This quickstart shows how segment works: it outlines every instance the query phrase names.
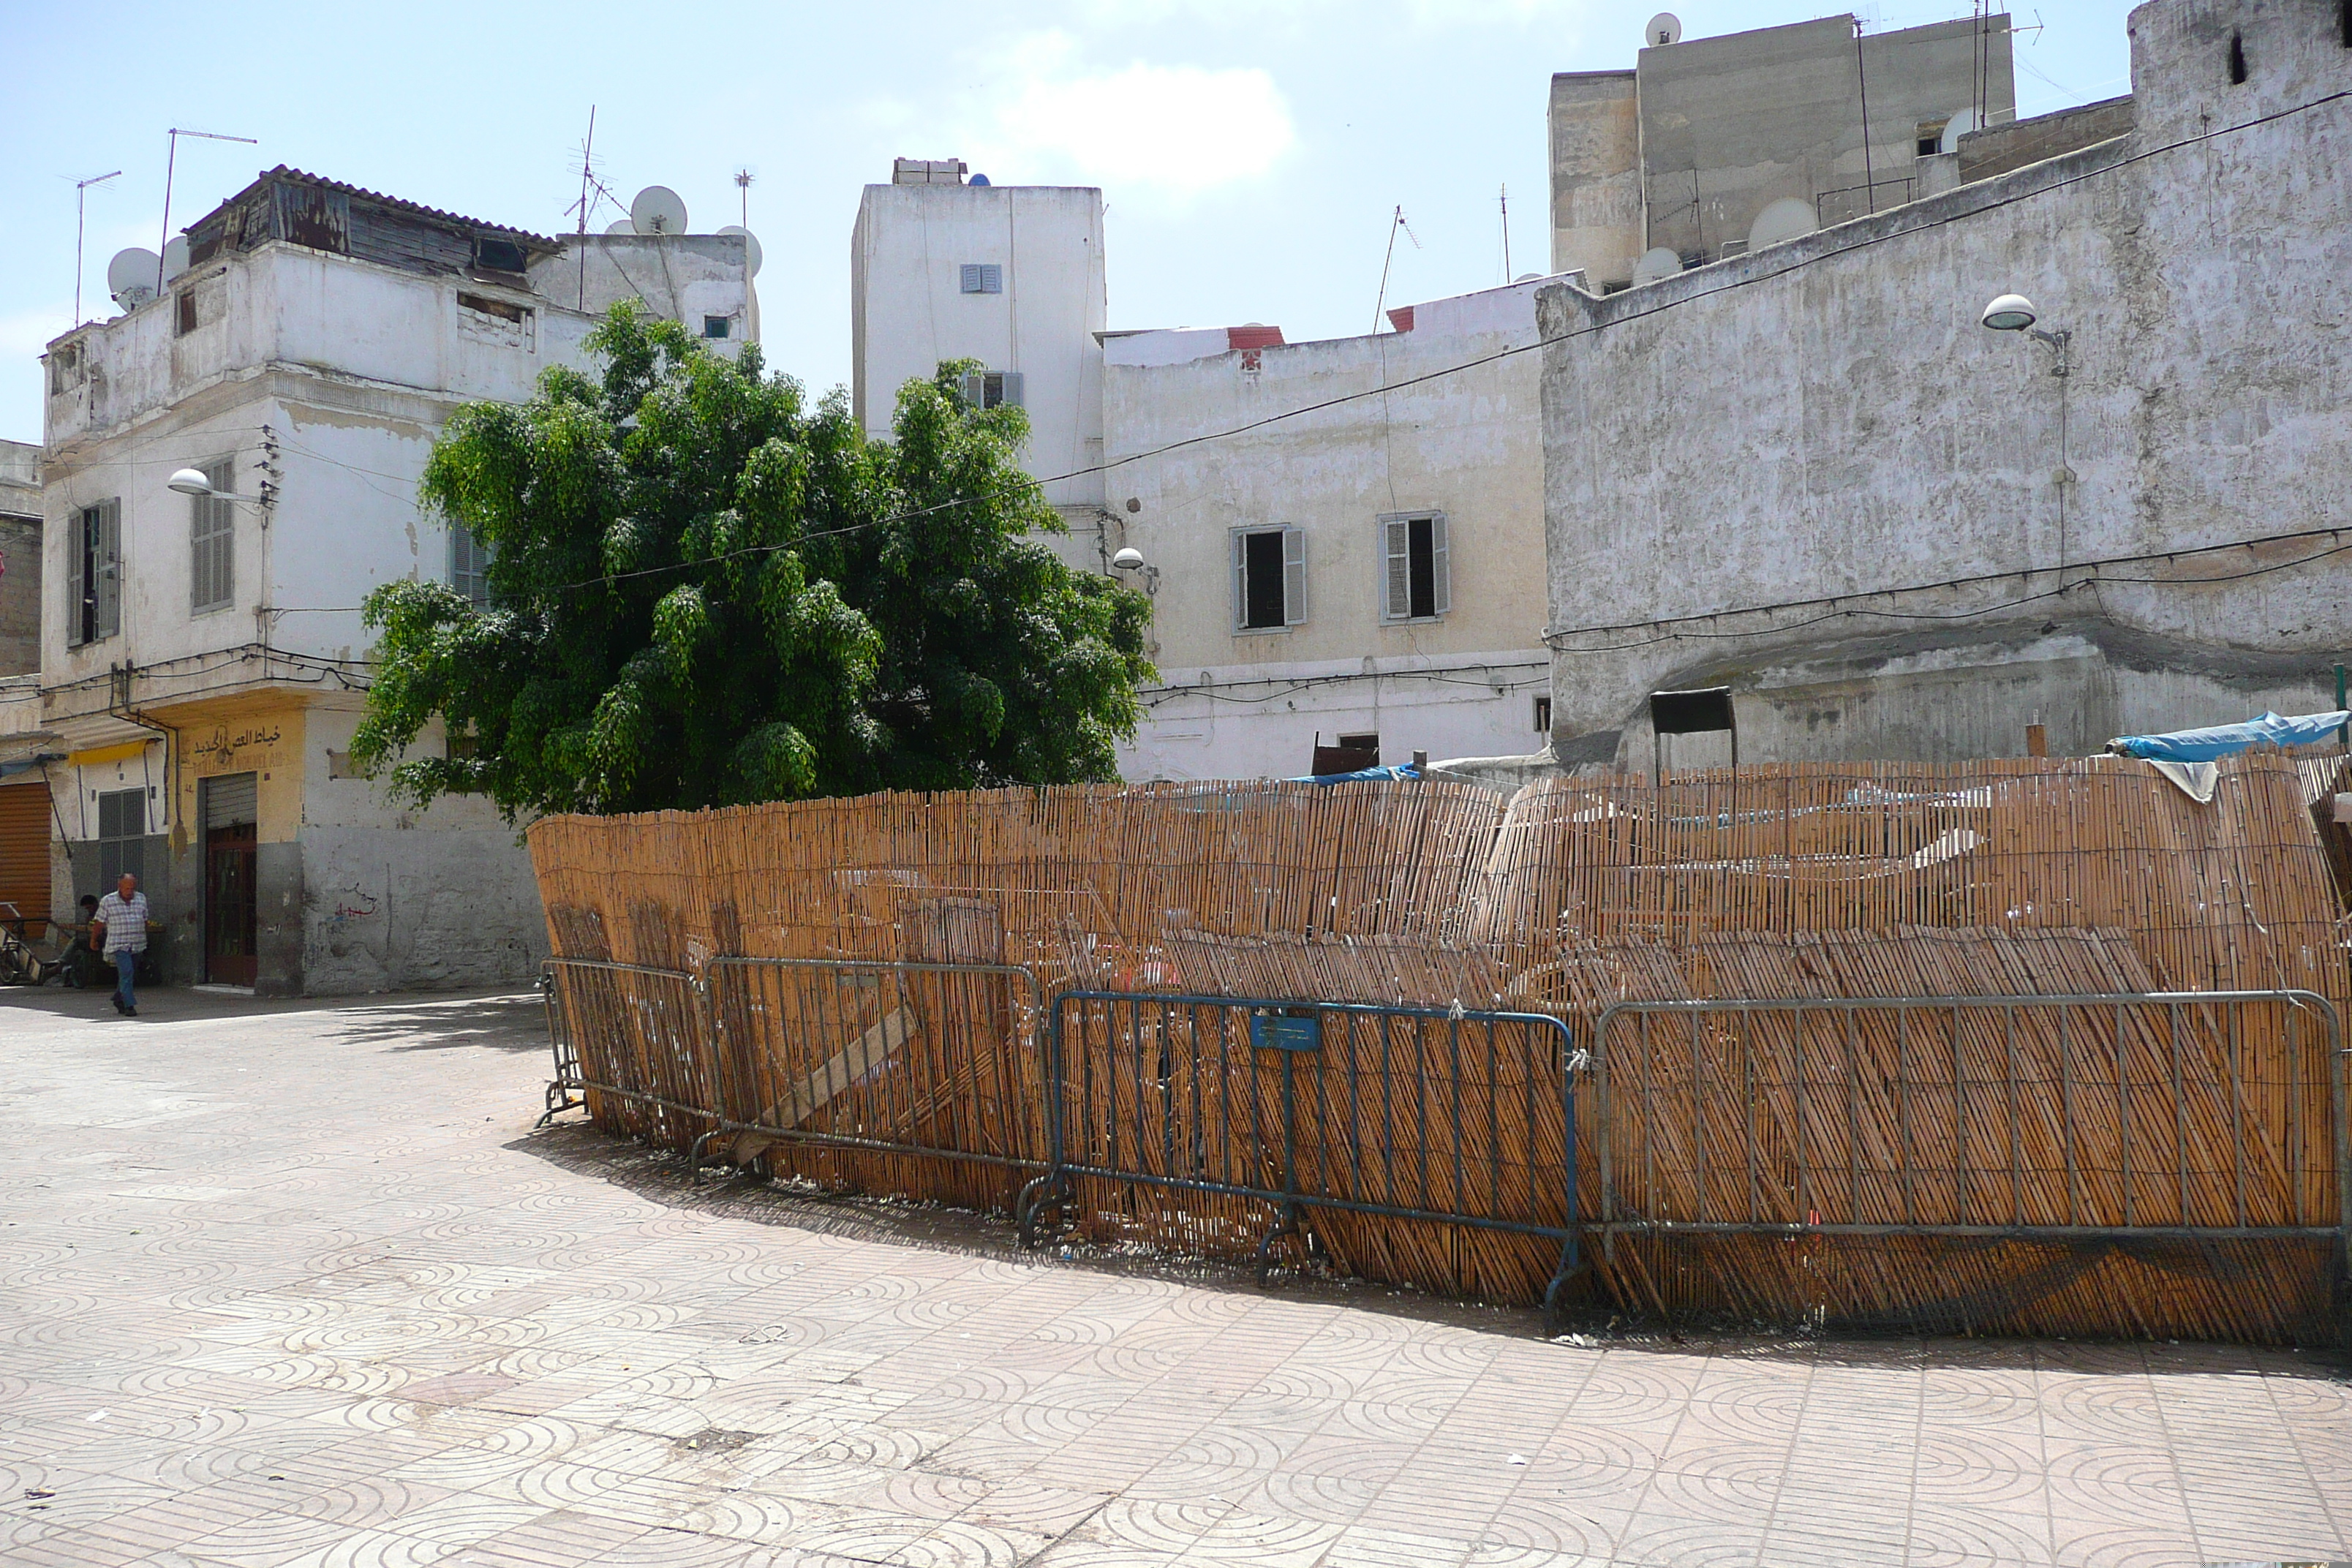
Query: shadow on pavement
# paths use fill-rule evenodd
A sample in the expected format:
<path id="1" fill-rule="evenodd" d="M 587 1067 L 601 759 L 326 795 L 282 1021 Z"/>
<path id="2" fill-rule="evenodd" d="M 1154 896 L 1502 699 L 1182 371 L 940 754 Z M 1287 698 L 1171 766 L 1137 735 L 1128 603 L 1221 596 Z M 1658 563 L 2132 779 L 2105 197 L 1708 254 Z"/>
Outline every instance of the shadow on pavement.
<path id="1" fill-rule="evenodd" d="M 404 1051 L 483 1047 L 515 1052 L 548 1048 L 544 1010 L 536 992 L 509 987 L 483 991 L 333 997 L 257 997 L 243 992 L 174 986 L 144 986 L 138 994 L 139 1016 L 120 1016 L 110 1004 L 111 991 L 50 987 L 0 987 L 0 1020 L 15 1016 L 45 1016 L 65 1026 L 79 1024 L 121 1028 L 311 1015 L 321 1029 L 347 1041 Z"/>
<path id="2" fill-rule="evenodd" d="M 1367 1280 L 1288 1276 L 1260 1288 L 1247 1267 L 1222 1261 L 1093 1246 L 1024 1249 L 1009 1219 L 994 1214 L 816 1190 L 740 1174 L 693 1184 L 677 1155 L 571 1119 L 505 1145 L 573 1173 L 598 1177 L 669 1208 L 862 1240 L 950 1251 L 1029 1265 L 1171 1282 L 1198 1289 L 1341 1307 L 1520 1339 L 1545 1335 L 1542 1315 L 1530 1308 L 1453 1300 Z M 2227 1344 L 1810 1335 L 1769 1331 L 1670 1332 L 1647 1322 L 1613 1320 L 1604 1309 L 1580 1314 L 1566 1342 L 1587 1348 L 1848 1369 L 1906 1370 L 2032 1367 L 2053 1374 L 2134 1373 L 2149 1376 L 2216 1376 L 2270 1371 L 2307 1377 L 2318 1373 L 2352 1375 L 2352 1355 L 2326 1350 L 2274 1350 Z"/>

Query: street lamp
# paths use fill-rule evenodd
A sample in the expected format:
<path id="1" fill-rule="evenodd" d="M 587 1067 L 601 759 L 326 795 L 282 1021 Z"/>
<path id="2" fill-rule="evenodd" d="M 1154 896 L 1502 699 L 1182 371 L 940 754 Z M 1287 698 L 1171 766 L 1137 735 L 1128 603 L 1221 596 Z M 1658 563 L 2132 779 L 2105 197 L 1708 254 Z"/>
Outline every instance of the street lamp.
<path id="1" fill-rule="evenodd" d="M 1141 551 L 1130 546 L 1122 548 L 1112 556 L 1110 565 L 1114 573 L 1136 572 L 1140 574 L 1146 594 L 1155 595 L 1160 574 L 1159 567 L 1147 563 Z"/>
<path id="2" fill-rule="evenodd" d="M 2018 331 L 2052 348 L 2058 360 L 2052 375 L 2063 378 L 2069 374 L 2071 331 L 2049 331 L 2037 327 L 2038 311 L 2030 300 L 2020 294 L 2009 293 L 1994 298 L 1984 309 L 1980 316 L 1980 325 L 1994 331 Z"/>
<path id="3" fill-rule="evenodd" d="M 265 504 L 266 498 L 244 496 L 216 489 L 201 471 L 192 468 L 184 468 L 174 472 L 167 481 L 167 488 L 173 492 L 199 499 L 210 499 L 255 505 Z"/>

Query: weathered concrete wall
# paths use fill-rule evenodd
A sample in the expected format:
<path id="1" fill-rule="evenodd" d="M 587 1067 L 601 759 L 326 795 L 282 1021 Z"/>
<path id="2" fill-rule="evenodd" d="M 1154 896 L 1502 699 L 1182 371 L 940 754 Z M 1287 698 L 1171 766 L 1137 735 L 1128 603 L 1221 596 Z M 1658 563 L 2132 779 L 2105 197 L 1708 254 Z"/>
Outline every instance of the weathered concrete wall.
<path id="1" fill-rule="evenodd" d="M 1156 570 L 1152 653 L 1165 684 L 1143 694 L 1148 717 L 1139 744 L 1121 754 L 1129 779 L 1299 775 L 1308 770 L 1316 734 L 1379 733 L 1383 761 L 1528 752 L 1540 745 L 1533 700 L 1542 690 L 1542 475 L 1538 353 L 1496 354 L 1533 343 L 1535 283 L 1412 306 L 1412 331 L 1228 352 L 1224 332 L 1155 332 L 1112 339 L 1106 346 L 1105 424 L 1115 548 L 1132 544 Z M 1381 599 L 1381 514 L 1440 510 L 1447 521 L 1451 608 L 1433 619 L 1384 621 Z M 1280 629 L 1236 632 L 1233 530 L 1288 526 L 1305 533 L 1305 622 Z M 1349 400 L 1221 439 L 1146 457 L 1164 447 L 1339 397 Z"/>
<path id="2" fill-rule="evenodd" d="M 636 300 L 654 315 L 679 321 L 714 352 L 732 358 L 745 342 L 757 342 L 758 323 L 749 279 L 747 246 L 741 235 L 602 235 L 567 237 L 564 254 L 538 261 L 529 275 L 533 291 L 558 304 L 598 318 L 621 300 Z M 707 317 L 723 318 L 729 324 L 725 339 L 709 339 L 706 334 Z"/>
<path id="3" fill-rule="evenodd" d="M 1957 139 L 1957 182 L 1973 183 L 2068 153 L 2129 133 L 2134 125 L 2133 99 L 2126 95 L 1972 132 Z"/>
<path id="4" fill-rule="evenodd" d="M 2024 725 L 2045 722 L 2053 749 L 2087 751 L 2114 734 L 2240 719 L 2265 705 L 2307 710 L 2332 699 L 2326 670 L 2352 641 L 2352 604 L 2332 534 L 2250 542 L 2345 525 L 2352 477 L 2352 253 L 2344 104 L 2317 101 L 2352 88 L 2334 6 L 2262 0 L 2162 0 L 2132 15 L 2137 130 L 2129 138 L 1602 300 L 1564 286 L 1544 291 L 1547 486 L 1556 742 L 1565 761 L 1648 760 L 1639 713 L 1647 690 L 1727 679 L 1742 691 L 1743 758 L 1945 757 L 2021 752 Z M 2045 346 L 1977 324 L 1986 300 L 2013 289 L 2036 301 L 2044 327 L 2072 331 L 2072 375 L 2058 379 Z M 2239 32 L 2252 79 L 2232 88 L 2225 73 L 2230 34 Z M 1718 742 L 1685 742 L 1680 762 L 1719 761 Z"/>
<path id="5" fill-rule="evenodd" d="M 1559 73 L 1552 78 L 1548 112 L 1552 237 L 1551 270 L 1558 273 L 1582 269 L 1597 287 L 1629 281 L 1643 246 L 1639 106 L 1635 71 Z"/>

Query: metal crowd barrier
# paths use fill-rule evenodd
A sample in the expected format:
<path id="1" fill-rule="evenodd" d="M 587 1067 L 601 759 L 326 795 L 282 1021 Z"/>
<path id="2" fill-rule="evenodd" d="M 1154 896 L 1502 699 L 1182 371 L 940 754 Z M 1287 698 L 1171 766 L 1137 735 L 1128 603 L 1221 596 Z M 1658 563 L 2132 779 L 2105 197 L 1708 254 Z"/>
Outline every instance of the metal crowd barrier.
<path id="1" fill-rule="evenodd" d="M 692 975 L 678 971 L 604 961 L 551 959 L 542 965 L 541 985 L 548 1015 L 554 1069 L 540 1126 L 562 1110 L 589 1105 L 588 1094 L 618 1100 L 643 1121 L 638 1130 L 661 1142 L 676 1142 L 678 1129 L 709 1119 L 715 1075 L 700 1018 L 697 983 Z"/>
<path id="2" fill-rule="evenodd" d="M 1592 1222 L 1607 1258 L 1620 1234 L 1911 1235 L 2060 1242 L 2332 1239 L 2352 1268 L 2352 1131 L 2347 1129 L 2346 1056 L 2337 1010 L 2316 993 L 2291 990 L 1626 1002 L 1604 1009 L 1593 1029 L 1601 1211 Z"/>
<path id="3" fill-rule="evenodd" d="M 721 1134 L 732 1135 L 739 1165 L 755 1147 L 802 1144 L 1032 1168 L 1043 1165 L 1042 1136 L 1034 1129 L 1034 1037 L 1043 999 L 1034 975 L 1020 966 L 999 964 L 721 957 L 705 966 L 705 985 L 720 1070 L 717 1123 L 690 1152 L 698 1168 L 705 1145 Z"/>
<path id="4" fill-rule="evenodd" d="M 1583 1064 L 1561 1019 L 1538 1013 L 1075 989 L 1052 999 L 1045 1054 L 1047 1169 L 1023 1191 L 1014 1212 L 1024 1245 L 1034 1245 L 1044 1215 L 1069 1208 L 1076 1177 L 1262 1201 L 1277 1214 L 1257 1246 L 1261 1279 L 1272 1267 L 1274 1244 L 1286 1235 L 1306 1237 L 1305 1211 L 1315 1209 L 1542 1237 L 1560 1242 L 1559 1260 L 1545 1290 L 1549 1308 L 1579 1267 L 1574 1076 Z"/>

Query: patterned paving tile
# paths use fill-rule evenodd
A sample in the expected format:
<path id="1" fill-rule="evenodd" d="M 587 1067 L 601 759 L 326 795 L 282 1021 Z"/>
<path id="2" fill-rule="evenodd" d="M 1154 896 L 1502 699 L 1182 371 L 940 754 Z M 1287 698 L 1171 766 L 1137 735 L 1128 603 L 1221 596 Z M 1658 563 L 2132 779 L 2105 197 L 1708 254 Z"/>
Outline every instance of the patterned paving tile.
<path id="1" fill-rule="evenodd" d="M 562 1568 L 583 1563 L 718 1568 L 1134 1568 L 1179 1563 L 1303 1568 L 1525 1568 L 2077 1565 L 2116 1568 L 2352 1552 L 2352 1384 L 2324 1357 L 2228 1347 L 2053 1344 L 1547 1343 L 1517 1315 L 1374 1310 L 1339 1296 L 1199 1284 L 1040 1263 L 970 1226 L 941 1246 L 908 1246 L 865 1211 L 684 1182 L 636 1149 L 574 1129 L 529 1135 L 542 1061 L 530 999 L 427 998 L 341 1005 L 247 1003 L 162 991 L 135 1023 L 50 994 L 0 993 L 0 1562 L 96 1568 Z"/>

